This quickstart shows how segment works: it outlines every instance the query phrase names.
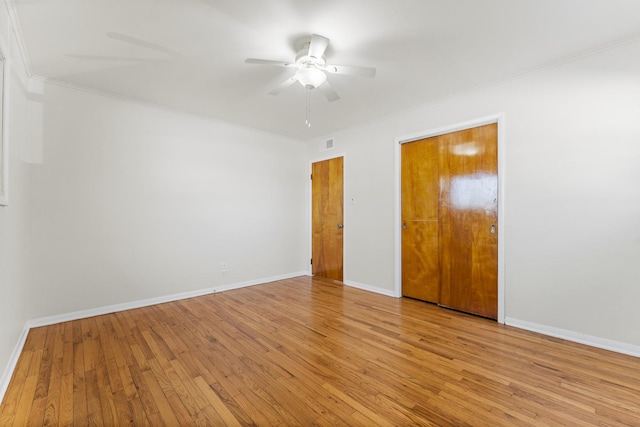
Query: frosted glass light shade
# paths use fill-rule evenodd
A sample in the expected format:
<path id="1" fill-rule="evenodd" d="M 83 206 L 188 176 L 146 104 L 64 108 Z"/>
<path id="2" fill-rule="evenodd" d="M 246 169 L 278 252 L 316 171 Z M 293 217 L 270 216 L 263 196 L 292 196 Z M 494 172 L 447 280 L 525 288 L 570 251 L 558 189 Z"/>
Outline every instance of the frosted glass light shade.
<path id="1" fill-rule="evenodd" d="M 302 68 L 297 71 L 295 76 L 302 86 L 306 88 L 314 89 L 316 88 L 326 81 L 327 77 L 325 73 L 319 69 L 311 68 Z"/>

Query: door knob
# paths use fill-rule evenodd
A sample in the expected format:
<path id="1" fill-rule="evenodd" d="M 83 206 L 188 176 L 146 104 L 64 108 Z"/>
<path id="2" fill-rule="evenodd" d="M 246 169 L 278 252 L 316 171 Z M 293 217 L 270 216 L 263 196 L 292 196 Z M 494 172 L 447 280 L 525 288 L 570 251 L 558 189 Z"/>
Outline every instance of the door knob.
<path id="1" fill-rule="evenodd" d="M 338 224 L 337 227 L 338 229 L 342 229 L 343 228 L 343 224 Z"/>
<path id="2" fill-rule="evenodd" d="M 496 230 L 496 228 L 495 224 L 492 224 L 490 230 L 491 234 L 495 234 Z"/>
<path id="3" fill-rule="evenodd" d="M 407 224 L 405 223 L 402 224 L 402 229 L 405 230 L 407 229 Z"/>

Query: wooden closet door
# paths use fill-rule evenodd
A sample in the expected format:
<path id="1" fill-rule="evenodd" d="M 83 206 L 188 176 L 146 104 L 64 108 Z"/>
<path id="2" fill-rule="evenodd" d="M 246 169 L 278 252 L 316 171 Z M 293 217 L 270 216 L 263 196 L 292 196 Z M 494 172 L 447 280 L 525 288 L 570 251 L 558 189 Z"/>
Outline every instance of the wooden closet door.
<path id="1" fill-rule="evenodd" d="M 492 124 L 439 136 L 439 148 L 440 198 L 439 202 L 440 246 L 440 305 L 495 319 L 497 318 L 497 253 L 498 239 L 497 192 L 498 188 L 497 165 L 497 124 Z"/>
<path id="2" fill-rule="evenodd" d="M 439 154 L 437 138 L 428 138 L 423 140 L 406 143 L 401 146 L 402 172 L 402 202 L 402 292 L 404 296 L 437 303 L 439 298 L 438 214 L 439 176 L 438 170 L 439 164 L 438 158 Z"/>

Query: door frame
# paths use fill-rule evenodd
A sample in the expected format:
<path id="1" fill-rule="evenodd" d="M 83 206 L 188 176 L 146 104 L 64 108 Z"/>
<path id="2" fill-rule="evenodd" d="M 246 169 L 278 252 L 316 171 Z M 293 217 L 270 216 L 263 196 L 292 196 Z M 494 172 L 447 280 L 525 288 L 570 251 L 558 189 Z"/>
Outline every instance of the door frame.
<path id="1" fill-rule="evenodd" d="M 310 177 L 312 172 L 313 164 L 324 161 L 339 158 L 343 158 L 343 223 L 345 225 L 344 234 L 346 231 L 346 226 L 348 223 L 346 209 L 345 210 L 347 197 L 345 189 L 346 187 L 345 182 L 347 157 L 345 153 L 341 152 L 315 158 L 310 160 L 308 164 L 308 172 L 307 176 Z M 308 241 L 308 254 L 307 259 L 311 260 L 313 252 L 313 229 L 312 206 L 312 184 L 311 179 L 308 179 L 307 188 L 307 235 L 309 236 Z M 345 281 L 345 272 L 344 272 L 346 248 L 346 239 L 343 234 L 343 284 Z M 312 267 L 310 263 L 307 266 L 307 275 L 312 277 Z"/>
<path id="2" fill-rule="evenodd" d="M 492 115 L 418 132 L 413 134 L 401 136 L 395 139 L 395 250 L 395 264 L 396 270 L 394 291 L 396 297 L 402 297 L 402 259 L 401 198 L 401 144 L 453 132 L 495 123 L 497 127 L 498 173 L 498 296 L 498 311 L 497 322 L 505 324 L 505 288 L 506 284 L 505 273 L 505 217 L 505 182 L 506 160 L 505 125 L 505 113 L 498 113 Z"/>

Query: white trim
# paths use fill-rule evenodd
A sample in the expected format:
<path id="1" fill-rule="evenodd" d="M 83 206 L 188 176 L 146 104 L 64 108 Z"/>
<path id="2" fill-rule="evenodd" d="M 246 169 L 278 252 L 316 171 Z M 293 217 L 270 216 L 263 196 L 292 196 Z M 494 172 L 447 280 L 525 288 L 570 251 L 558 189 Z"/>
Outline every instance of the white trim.
<path id="1" fill-rule="evenodd" d="M 506 314 L 506 241 L 505 237 L 507 220 L 505 213 L 506 209 L 505 205 L 506 193 L 506 152 L 507 148 L 506 139 L 506 119 L 504 114 L 499 114 L 497 118 L 497 125 L 498 176 L 498 316 L 497 320 L 500 324 L 505 322 Z"/>
<path id="2" fill-rule="evenodd" d="M 252 280 L 225 285 L 215 288 L 215 292 L 222 292 L 237 289 L 258 285 L 264 284 L 276 281 L 289 279 L 302 276 L 307 276 L 307 272 L 302 271 L 297 272 L 255 280 Z"/>
<path id="3" fill-rule="evenodd" d="M 378 287 L 347 280 L 346 279 L 343 283 L 348 286 L 362 290 L 379 294 L 390 297 L 396 298 L 395 291 L 390 290 Z"/>
<path id="4" fill-rule="evenodd" d="M 347 155 L 343 152 L 328 154 L 313 159 L 309 161 L 308 170 L 308 176 L 311 176 L 313 164 L 324 161 L 339 158 L 343 158 L 343 224 L 348 224 L 347 219 L 346 207 L 345 175 L 347 160 Z M 313 232 L 312 225 L 312 180 L 309 178 L 307 189 L 307 223 L 309 240 L 308 243 L 308 255 L 307 259 L 312 259 Z M 346 240 L 343 233 L 343 273 L 344 271 L 344 255 L 346 252 Z M 307 275 L 312 276 L 312 268 L 311 263 L 307 265 L 308 270 Z"/>
<path id="5" fill-rule="evenodd" d="M 29 58 L 19 20 L 17 14 L 14 0 L 6 0 L 5 3 L 8 14 L 11 27 L 13 31 L 14 39 L 19 51 L 27 78 L 29 78 L 33 75 Z"/>
<path id="6" fill-rule="evenodd" d="M 346 158 L 346 154 L 343 152 L 339 152 L 341 153 L 337 153 L 318 157 L 313 159 L 309 161 L 309 170 L 311 174 L 311 165 L 314 163 L 320 162 L 337 158 L 342 157 L 342 158 Z"/>
<path id="7" fill-rule="evenodd" d="M 30 94 L 40 95 L 44 95 L 46 79 L 40 76 L 32 76 L 28 78 L 27 85 L 27 92 Z"/>
<path id="8" fill-rule="evenodd" d="M 220 292 L 267 283 L 306 275 L 306 271 L 293 273 L 236 283 L 218 286 L 216 287 L 181 293 L 118 304 L 100 307 L 51 316 L 34 319 L 27 321 L 27 329 L 31 328 L 44 326 L 106 314 L 144 307 L 163 303 L 176 301 L 210 294 Z"/>
<path id="9" fill-rule="evenodd" d="M 549 326 L 539 324 L 527 321 L 507 317 L 504 324 L 514 327 L 574 342 L 619 353 L 637 357 L 640 357 L 640 346 L 593 336 L 577 332 Z"/>
<path id="10" fill-rule="evenodd" d="M 19 338 L 17 343 L 12 352 L 8 362 L 4 371 L 0 379 L 0 405 L 4 398 L 6 392 L 19 359 L 21 353 L 26 342 L 26 339 L 28 335 L 29 328 L 25 326 Z"/>
<path id="11" fill-rule="evenodd" d="M 454 124 L 399 137 L 395 139 L 395 233 L 395 261 L 396 269 L 394 295 L 400 297 L 402 293 L 401 230 L 401 149 L 402 144 L 430 137 L 495 123 L 498 125 L 497 147 L 498 151 L 498 273 L 498 314 L 497 321 L 504 324 L 506 315 L 505 308 L 505 258 L 506 254 L 505 247 L 505 233 L 506 227 L 505 198 L 506 152 L 505 113 L 499 113 L 493 115 Z"/>
<path id="12" fill-rule="evenodd" d="M 394 146 L 394 201 L 395 211 L 394 215 L 395 233 L 395 246 L 394 250 L 395 256 L 395 272 L 394 295 L 398 298 L 402 296 L 402 229 L 401 224 L 402 220 L 401 183 L 401 145 L 403 140 L 396 138 Z"/>
<path id="13" fill-rule="evenodd" d="M 454 132 L 481 126 L 500 122 L 504 115 L 504 113 L 499 113 L 479 118 L 457 123 L 411 134 L 396 138 L 396 142 L 399 144 L 407 143 L 422 139 Z"/>

